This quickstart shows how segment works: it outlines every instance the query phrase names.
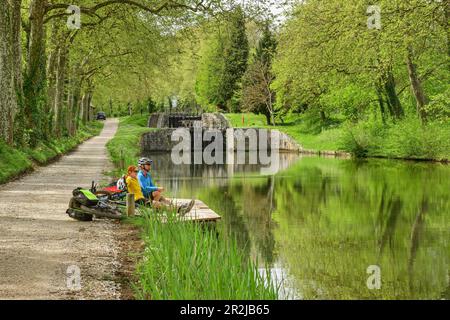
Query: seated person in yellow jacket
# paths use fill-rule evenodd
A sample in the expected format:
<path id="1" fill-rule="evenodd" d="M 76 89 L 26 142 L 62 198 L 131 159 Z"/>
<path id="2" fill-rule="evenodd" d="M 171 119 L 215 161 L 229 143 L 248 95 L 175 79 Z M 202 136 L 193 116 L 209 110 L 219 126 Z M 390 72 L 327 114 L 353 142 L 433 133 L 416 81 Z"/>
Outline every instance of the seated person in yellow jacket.
<path id="1" fill-rule="evenodd" d="M 126 181 L 128 193 L 134 194 L 136 204 L 145 205 L 146 201 L 144 196 L 139 182 L 137 178 L 137 175 L 139 171 L 137 167 L 133 166 L 129 166 L 127 172 L 127 176 Z"/>
<path id="2" fill-rule="evenodd" d="M 134 166 L 129 166 L 127 172 L 127 176 L 126 181 L 128 193 L 133 194 L 135 198 L 135 202 L 140 205 L 144 205 L 148 204 L 144 195 L 140 184 L 137 176 L 139 172 L 138 168 Z M 184 215 L 190 211 L 193 207 L 195 203 L 195 200 L 192 200 L 188 205 L 184 205 L 177 207 L 172 204 L 167 205 L 157 201 L 153 201 L 148 203 L 157 209 L 162 209 L 175 210 L 179 213 Z"/>

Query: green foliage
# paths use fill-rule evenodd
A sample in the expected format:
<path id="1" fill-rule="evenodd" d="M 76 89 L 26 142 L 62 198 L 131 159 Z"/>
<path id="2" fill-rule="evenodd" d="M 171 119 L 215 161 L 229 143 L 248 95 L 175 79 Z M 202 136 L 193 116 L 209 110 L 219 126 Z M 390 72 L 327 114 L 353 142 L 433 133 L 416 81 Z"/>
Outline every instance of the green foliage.
<path id="1" fill-rule="evenodd" d="M 217 103 L 219 99 L 219 91 L 221 74 L 223 74 L 224 62 L 222 57 L 223 47 L 222 40 L 218 32 L 214 32 L 204 40 L 204 43 L 200 52 L 202 58 L 199 63 L 199 69 L 196 78 L 195 90 L 196 92 L 197 98 L 200 104 L 206 107 Z"/>
<path id="2" fill-rule="evenodd" d="M 270 29 L 270 23 L 266 22 L 263 28 L 262 36 L 258 43 L 254 56 L 254 60 L 258 60 L 267 65 L 271 68 L 273 58 L 276 54 L 277 44 L 274 33 Z"/>
<path id="3" fill-rule="evenodd" d="M 28 170 L 32 170 L 32 164 L 28 157 L 24 153 L 5 144 L 4 142 L 0 141 L 0 183 L 4 183 L 13 177 L 16 177 L 20 174 Z"/>
<path id="4" fill-rule="evenodd" d="M 360 0 L 344 2 L 334 0 L 328 1 L 312 0 L 297 5 L 292 16 L 280 30 L 278 52 L 274 65 L 276 79 L 273 87 L 277 92 L 277 108 L 300 111 L 307 109 L 316 109 L 327 114 L 339 113 L 352 121 L 364 118 L 367 113 L 382 112 L 385 117 L 399 118 L 403 116 L 405 109 L 418 115 L 416 105 L 418 97 L 412 94 L 412 90 L 404 90 L 412 85 L 409 66 L 406 62 L 405 56 L 410 57 L 417 70 L 415 85 L 417 89 L 423 89 L 425 97 L 434 105 L 442 105 L 440 95 L 447 91 L 450 74 L 448 68 L 442 67 L 448 64 L 448 40 L 446 26 L 446 4 L 432 0 L 425 4 L 420 0 L 398 3 L 387 0 L 383 0 L 377 3 L 382 9 L 381 16 L 381 30 L 369 29 L 367 25 L 367 1 Z M 376 102 L 377 108 L 372 107 Z"/>
<path id="5" fill-rule="evenodd" d="M 213 33 L 204 35 L 203 46 L 200 52 L 201 58 L 199 62 L 199 69 L 196 78 L 196 92 L 199 103 L 207 107 L 218 107 L 222 110 L 238 110 L 240 105 L 240 94 L 241 80 L 247 68 L 247 63 L 249 52 L 249 45 L 246 32 L 246 23 L 244 13 L 241 7 L 237 7 L 234 11 L 227 15 L 228 21 L 214 25 L 206 26 L 205 30 Z"/>
<path id="6" fill-rule="evenodd" d="M 442 93 L 436 95 L 432 97 L 432 102 L 425 107 L 425 112 L 428 120 L 438 122 L 445 125 L 445 124 L 450 122 L 450 89 Z"/>
<path id="7" fill-rule="evenodd" d="M 436 122 L 429 122 L 423 125 L 417 118 L 407 118 L 399 122 L 387 125 L 381 123 L 373 120 L 369 121 L 361 122 L 356 125 L 349 125 L 345 131 L 340 143 L 342 149 L 352 153 L 358 157 L 364 157 L 366 156 L 373 157 L 406 158 L 413 159 L 432 159 L 441 160 L 450 158 L 450 141 L 448 138 L 450 135 L 450 125 Z"/>
<path id="8" fill-rule="evenodd" d="M 241 79 L 247 68 L 247 63 L 249 52 L 249 46 L 246 33 L 245 18 L 242 8 L 239 5 L 232 14 L 228 29 L 227 36 L 223 52 L 224 65 L 220 83 L 218 105 L 221 109 L 230 111 L 235 110 L 239 107 L 239 104 L 233 103 L 232 99 L 239 87 Z"/>
<path id="9" fill-rule="evenodd" d="M 320 97 L 320 101 L 329 115 L 330 114 L 340 115 L 349 120 L 354 122 L 364 118 L 365 115 L 369 113 L 368 106 L 377 98 L 373 94 L 365 88 L 352 83 L 350 83 L 344 87 L 331 90 Z"/>
<path id="10" fill-rule="evenodd" d="M 270 272 L 266 272 L 268 276 L 265 280 L 259 271 L 258 266 L 242 253 L 235 240 L 222 237 L 212 228 L 198 224 L 180 221 L 172 212 L 162 213 L 147 211 L 138 223 L 143 226 L 143 238 L 146 244 L 143 261 L 138 265 L 137 272 L 139 276 L 139 282 L 135 289 L 137 299 L 166 300 L 273 300 L 278 298 L 277 289 L 270 279 Z"/>

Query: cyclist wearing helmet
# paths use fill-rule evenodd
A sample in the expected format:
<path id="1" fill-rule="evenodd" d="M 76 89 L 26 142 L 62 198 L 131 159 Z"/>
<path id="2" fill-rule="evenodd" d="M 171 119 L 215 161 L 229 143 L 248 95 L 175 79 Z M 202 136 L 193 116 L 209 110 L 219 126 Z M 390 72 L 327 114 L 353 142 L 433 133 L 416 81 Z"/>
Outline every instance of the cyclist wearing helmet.
<path id="1" fill-rule="evenodd" d="M 138 174 L 138 179 L 143 193 L 146 198 L 155 201 L 161 201 L 161 195 L 165 188 L 161 188 L 154 185 L 150 172 L 151 168 L 152 160 L 145 158 L 141 158 L 138 163 L 141 169 Z"/>

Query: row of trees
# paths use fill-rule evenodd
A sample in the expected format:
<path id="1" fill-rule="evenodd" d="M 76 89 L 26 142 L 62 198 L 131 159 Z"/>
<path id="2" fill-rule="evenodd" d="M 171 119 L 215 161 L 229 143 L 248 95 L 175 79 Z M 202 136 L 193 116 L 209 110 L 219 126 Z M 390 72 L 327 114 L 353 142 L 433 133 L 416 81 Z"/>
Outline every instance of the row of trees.
<path id="1" fill-rule="evenodd" d="M 234 9 L 222 15 L 220 19 L 210 19 L 188 29 L 190 35 L 187 41 L 179 42 L 180 52 L 172 71 L 171 86 L 174 94 L 180 97 L 181 101 L 189 101 L 188 105 L 200 105 L 202 110 L 230 112 L 252 111 L 266 115 L 268 123 L 274 123 L 275 93 L 271 87 L 274 77 L 272 70 L 272 63 L 276 50 L 276 38 L 271 26 L 271 20 L 265 15 L 247 10 L 237 5 Z"/>
<path id="2" fill-rule="evenodd" d="M 175 47 L 169 43 L 174 37 L 174 31 L 205 16 L 223 11 L 229 1 L 209 0 L 164 0 L 158 1 L 136 0 L 73 1 L 81 12 L 81 28 L 67 27 L 71 19 L 79 20 L 76 9 L 68 10 L 70 4 L 57 0 L 0 0 L 0 138 L 9 144 L 36 146 L 41 141 L 65 135 L 74 135 L 80 124 L 88 121 L 89 109 L 96 96 L 99 102 L 118 100 L 125 95 L 130 96 L 140 91 L 142 96 L 149 97 L 150 77 L 163 73 L 171 50 Z M 105 91 L 104 83 L 115 86 Z M 127 87 L 127 82 L 134 84 Z"/>
<path id="3" fill-rule="evenodd" d="M 450 94 L 448 85 L 449 81 L 449 2 L 420 0 L 398 1 L 381 0 L 376 3 L 381 11 L 379 16 L 367 16 L 368 1 L 358 0 L 345 2 L 334 0 L 325 1 L 311 0 L 297 6 L 292 16 L 281 31 L 279 38 L 280 45 L 274 67 L 276 78 L 273 87 L 277 92 L 277 105 L 284 113 L 293 108 L 298 110 L 313 109 L 321 113 L 322 117 L 338 113 L 355 121 L 367 112 L 379 113 L 385 122 L 390 118 L 395 120 L 404 117 L 406 113 L 415 113 L 422 121 L 426 121 L 427 117 L 442 116 L 448 109 Z M 371 19 L 379 19 L 380 28 L 370 28 Z M 367 110 L 372 107 L 377 109 Z"/>
<path id="4" fill-rule="evenodd" d="M 239 8 L 219 22 L 209 21 L 201 27 L 190 29 L 198 40 L 198 48 L 193 50 L 184 45 L 182 55 L 190 57 L 190 63 L 184 65 L 186 72 L 181 71 L 178 75 L 186 85 L 186 78 L 196 79 L 188 81 L 190 92 L 195 92 L 194 100 L 205 108 L 232 112 L 251 111 L 266 115 L 269 124 L 289 113 L 310 112 L 323 122 L 332 117 L 353 121 L 375 115 L 385 122 L 396 121 L 408 115 L 416 115 L 423 122 L 439 119 L 446 119 L 450 115 L 449 76 L 449 1 L 436 1 L 420 0 L 398 1 L 380 0 L 373 6 L 365 0 L 356 0 L 344 3 L 337 0 L 311 0 L 296 2 L 286 20 L 281 26 L 275 25 L 271 17 L 247 14 Z M 177 92 L 184 98 L 186 89 Z"/>
<path id="5" fill-rule="evenodd" d="M 282 25 L 276 25 L 270 13 L 274 6 L 268 1 L 246 1 L 244 6 L 238 0 L 131 0 L 75 1 L 81 12 L 81 29 L 68 28 L 67 21 L 74 13 L 66 10 L 70 5 L 59 0 L 0 0 L 0 138 L 10 144 L 36 146 L 39 141 L 76 133 L 80 124 L 87 122 L 91 104 L 110 113 L 127 113 L 128 105 L 139 111 L 152 100 L 152 110 L 169 108 L 173 97 L 177 98 L 179 107 L 195 112 L 217 110 L 233 112 L 250 111 L 265 114 L 268 123 L 274 124 L 276 119 L 293 112 L 313 112 L 323 121 L 333 116 L 356 121 L 369 114 L 378 116 L 385 122 L 402 118 L 407 114 L 415 114 L 423 121 L 448 118 L 450 37 L 448 29 L 449 1 L 408 0 L 403 2 L 383 0 L 376 2 L 381 11 L 380 29 L 369 28 L 367 11 L 369 4 L 366 0 L 356 0 L 344 3 L 337 0 L 298 0 Z"/>

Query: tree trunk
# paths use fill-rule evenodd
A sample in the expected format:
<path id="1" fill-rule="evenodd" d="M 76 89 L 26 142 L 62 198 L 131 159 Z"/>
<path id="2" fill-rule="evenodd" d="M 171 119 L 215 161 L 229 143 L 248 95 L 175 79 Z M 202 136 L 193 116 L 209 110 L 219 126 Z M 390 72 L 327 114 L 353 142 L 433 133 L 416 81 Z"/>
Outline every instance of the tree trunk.
<path id="1" fill-rule="evenodd" d="M 0 138 L 12 146 L 14 137 L 14 116 L 18 109 L 18 99 L 19 87 L 21 80 L 21 74 L 20 63 L 17 67 L 17 61 L 18 57 L 15 55 L 20 48 L 20 22 L 14 21 L 20 17 L 20 0 L 11 4 L 8 0 L 0 0 L 1 7 L 0 14 Z"/>
<path id="2" fill-rule="evenodd" d="M 376 91 L 378 99 L 382 121 L 385 125 L 386 122 L 386 112 L 384 104 L 383 94 L 382 89 L 380 84 L 377 84 L 376 87 Z"/>
<path id="3" fill-rule="evenodd" d="M 51 31 L 51 44 L 52 50 L 49 55 L 48 60 L 46 73 L 47 75 L 47 80 L 48 84 L 47 89 L 47 96 L 46 113 L 51 113 L 53 122 L 53 132 L 56 136 L 60 137 L 60 128 L 57 117 L 58 108 L 57 107 L 57 93 L 58 75 L 60 54 L 61 42 L 61 32 L 59 28 L 60 24 L 57 20 L 53 20 Z"/>
<path id="4" fill-rule="evenodd" d="M 79 112 L 81 105 L 81 98 L 80 100 L 81 92 L 81 85 L 82 81 L 77 81 L 73 93 L 72 104 L 69 108 L 68 113 L 68 120 L 70 124 L 70 128 L 69 132 L 70 136 L 74 136 L 77 130 L 78 126 Z"/>
<path id="5" fill-rule="evenodd" d="M 93 94 L 93 90 L 91 87 L 88 93 L 87 108 L 87 122 L 91 121 L 91 105 Z"/>
<path id="6" fill-rule="evenodd" d="M 25 110 L 26 124 L 28 128 L 35 128 L 36 132 L 32 135 L 32 145 L 36 144 L 37 134 L 46 138 L 49 130 L 49 124 L 46 119 L 42 124 L 41 115 L 45 120 L 47 115 L 40 114 L 45 103 L 46 62 L 45 55 L 45 42 L 44 19 L 47 2 L 46 0 L 32 0 L 30 4 L 30 35 L 27 62 L 27 66 L 25 82 Z"/>
<path id="7" fill-rule="evenodd" d="M 54 108 L 56 97 L 56 75 L 57 63 L 58 47 L 56 47 L 50 54 L 48 59 L 47 68 L 48 85 L 47 88 L 47 104 L 46 108 L 47 112 L 48 112 L 52 111 L 54 115 Z M 53 34 L 52 37 L 53 39 Z"/>
<path id="8" fill-rule="evenodd" d="M 86 107 L 87 93 L 83 93 L 81 97 L 80 108 L 80 117 L 82 121 L 83 124 L 87 123 L 86 122 L 86 117 L 87 119 L 86 112 Z"/>
<path id="9" fill-rule="evenodd" d="M 402 118 L 404 115 L 404 111 L 400 101 L 397 95 L 395 79 L 393 73 L 391 69 L 385 72 L 383 79 L 384 84 L 384 88 L 390 113 L 393 118 L 398 119 Z"/>
<path id="10" fill-rule="evenodd" d="M 23 94 L 22 89 L 23 85 L 22 66 L 22 53 L 21 30 L 21 4 L 22 0 L 14 0 L 13 3 L 13 16 L 12 27 L 13 31 L 12 38 L 12 42 L 14 65 L 14 77 L 16 90 L 20 100 Z"/>
<path id="11" fill-rule="evenodd" d="M 426 120 L 426 116 L 424 108 L 428 102 L 424 92 L 422 84 L 420 79 L 417 73 L 417 69 L 413 59 L 413 52 L 412 47 L 408 47 L 407 54 L 407 64 L 409 77 L 412 91 L 416 100 L 417 113 L 420 118 L 422 122 Z"/>
<path id="12" fill-rule="evenodd" d="M 64 44 L 58 50 L 58 55 L 56 75 L 55 98 L 54 104 L 53 106 L 55 130 L 58 137 L 61 136 L 62 116 L 63 105 L 65 89 L 66 73 L 66 62 L 67 50 Z"/>
<path id="13" fill-rule="evenodd" d="M 320 117 L 322 124 L 324 124 L 327 118 L 326 119 L 326 115 L 324 111 L 322 110 L 320 110 Z"/>
<path id="14" fill-rule="evenodd" d="M 271 116 L 270 112 L 265 112 L 264 114 L 266 118 L 267 125 L 270 125 L 268 126 L 272 125 L 271 120 Z"/>

